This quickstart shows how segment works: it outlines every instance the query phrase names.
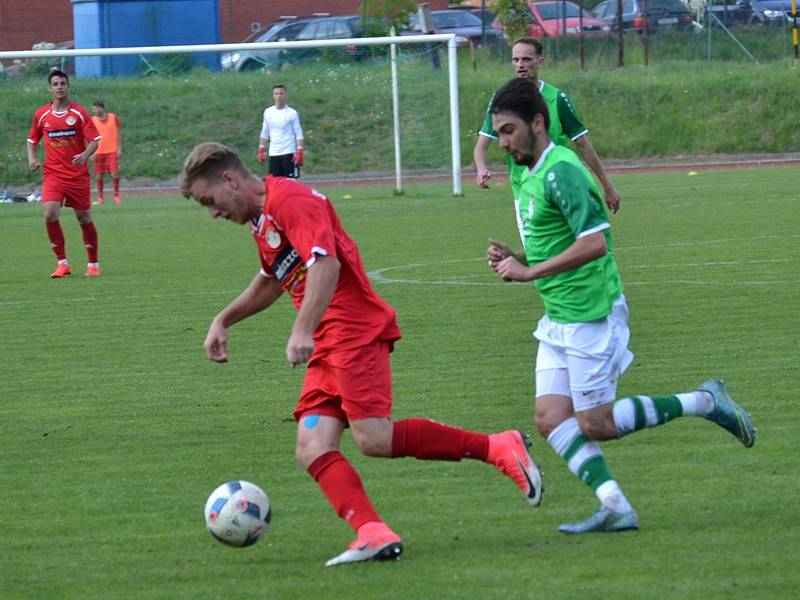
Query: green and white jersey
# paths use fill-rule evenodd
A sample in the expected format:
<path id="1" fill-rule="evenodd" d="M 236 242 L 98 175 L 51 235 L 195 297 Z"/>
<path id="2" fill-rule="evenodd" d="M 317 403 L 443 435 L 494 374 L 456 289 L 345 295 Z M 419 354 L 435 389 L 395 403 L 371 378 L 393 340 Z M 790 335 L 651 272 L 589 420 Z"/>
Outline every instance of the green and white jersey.
<path id="1" fill-rule="evenodd" d="M 540 79 L 539 84 L 539 91 L 547 104 L 550 120 L 550 126 L 548 131 L 552 140 L 557 144 L 564 146 L 568 145 L 569 140 L 575 140 L 589 132 L 581 121 L 569 97 L 564 92 Z M 497 140 L 499 136 L 492 126 L 491 113 L 491 107 L 494 99 L 493 95 L 487 107 L 483 123 L 478 134 Z"/>
<path id="2" fill-rule="evenodd" d="M 560 254 L 580 238 L 599 231 L 604 231 L 608 250 L 607 254 L 572 270 L 536 280 L 536 285 L 543 299 L 547 315 L 554 321 L 561 323 L 585 322 L 603 318 L 610 314 L 613 305 L 622 292 L 622 286 L 614 255 L 609 222 L 602 193 L 595 179 L 574 152 L 568 148 L 551 143 L 534 166 L 520 175 L 513 189 L 518 227 L 528 265 L 534 265 Z"/>

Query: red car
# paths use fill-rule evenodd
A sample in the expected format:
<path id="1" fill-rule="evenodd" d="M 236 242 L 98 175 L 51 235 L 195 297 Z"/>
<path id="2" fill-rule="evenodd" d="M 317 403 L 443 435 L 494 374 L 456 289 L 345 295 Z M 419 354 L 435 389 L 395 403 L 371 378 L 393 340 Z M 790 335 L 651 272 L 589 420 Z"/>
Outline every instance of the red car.
<path id="1" fill-rule="evenodd" d="M 554 1 L 529 2 L 530 36 L 536 38 L 555 37 L 567 35 L 602 36 L 608 35 L 610 28 L 607 22 L 592 15 L 584 9 L 582 21 L 580 7 L 572 2 L 561 0 L 552 0 Z M 503 28 L 496 19 L 493 27 Z"/>

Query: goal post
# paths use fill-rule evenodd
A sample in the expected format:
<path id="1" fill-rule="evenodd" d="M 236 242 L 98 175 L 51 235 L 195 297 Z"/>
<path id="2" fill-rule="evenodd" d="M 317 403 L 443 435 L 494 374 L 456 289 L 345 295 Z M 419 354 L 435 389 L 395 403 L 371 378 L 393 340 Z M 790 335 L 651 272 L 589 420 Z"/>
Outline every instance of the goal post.
<path id="1" fill-rule="evenodd" d="M 353 111 L 363 111 L 364 129 L 358 143 L 377 144 L 385 141 L 368 138 L 371 129 L 376 137 L 384 136 L 383 129 L 370 126 L 369 119 L 390 123 L 394 164 L 395 191 L 401 193 L 408 173 L 451 172 L 453 195 L 462 195 L 457 52 L 457 36 L 453 34 L 431 34 L 264 43 L 215 44 L 85 49 L 54 49 L 0 52 L 0 60 L 24 64 L 47 59 L 74 60 L 74 77 L 79 81 L 70 97 L 87 107 L 94 100 L 85 94 L 103 94 L 101 82 L 118 88 L 125 85 L 125 77 L 98 77 L 97 65 L 119 56 L 137 56 L 145 68 L 137 74 L 159 73 L 158 58 L 176 56 L 189 65 L 192 56 L 214 54 L 279 50 L 295 54 L 312 49 L 319 55 L 328 58 L 327 63 L 319 58 L 297 67 L 291 66 L 275 71 L 265 70 L 272 84 L 303 73 L 305 89 L 290 89 L 289 105 L 298 104 L 304 129 L 329 131 L 334 136 L 337 124 L 322 116 L 319 123 L 308 120 L 313 111 L 303 108 L 306 94 L 314 87 L 325 87 L 336 79 L 343 88 L 348 87 L 374 92 L 378 86 L 386 89 L 387 99 L 375 100 L 376 106 L 368 107 L 353 102 Z M 30 117 L 37 106 L 35 102 L 23 109 L 30 113 L 22 124 L 16 112 L 9 107 L 7 115 L 0 114 L 4 132 L 0 144 L 0 156 L 7 155 L 2 175 L 7 182 L 16 180 L 15 170 L 7 165 L 18 141 L 26 136 Z M 234 122 L 236 115 L 231 111 L 230 132 L 217 132 L 223 143 L 240 138 L 239 150 L 246 150 L 258 140 L 252 122 L 271 101 L 271 90 L 260 91 L 259 104 L 249 108 L 248 128 Z M 371 176 L 390 173 L 391 167 L 367 158 L 353 161 L 351 174 L 368 170 Z M 336 63 L 342 48 L 372 48 L 366 53 L 379 57 L 372 60 L 356 58 L 350 64 Z M 438 52 L 446 46 L 447 78 L 439 66 Z M 47 101 L 44 83 L 36 97 L 43 103 Z M 232 134 L 247 128 L 251 141 Z M 447 102 L 436 102 L 444 93 L 441 87 L 447 85 Z M 7 77 L 0 86 L 13 86 L 15 79 Z M 313 157 L 308 166 L 308 173 L 316 175 Z M 187 83 L 187 93 L 197 93 L 197 87 Z M 307 135 L 313 153 L 315 142 L 313 135 Z M 37 75 L 38 80 L 45 81 L 45 70 Z M 10 135 L 20 138 L 9 142 L 5 138 Z M 314 92 L 315 103 L 319 101 L 320 93 Z M 391 120 L 384 112 L 391 111 Z M 438 57 L 431 59 L 431 51 Z"/>

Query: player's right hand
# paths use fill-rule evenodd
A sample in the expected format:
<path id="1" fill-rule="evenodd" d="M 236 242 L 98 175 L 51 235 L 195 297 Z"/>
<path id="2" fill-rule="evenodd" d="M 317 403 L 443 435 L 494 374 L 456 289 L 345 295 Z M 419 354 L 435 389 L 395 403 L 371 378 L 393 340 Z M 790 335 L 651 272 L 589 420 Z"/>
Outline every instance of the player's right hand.
<path id="1" fill-rule="evenodd" d="M 262 147 L 259 147 L 257 152 L 258 160 L 260 163 L 264 163 L 266 160 L 266 148 Z"/>
<path id="2" fill-rule="evenodd" d="M 479 169 L 476 176 L 476 182 L 478 186 L 484 189 L 488 189 L 490 187 L 489 182 L 492 176 L 492 172 L 487 169 Z"/>
<path id="3" fill-rule="evenodd" d="M 41 165 L 38 159 L 34 159 L 31 161 L 29 161 L 29 167 L 30 171 L 35 171 L 39 169 Z"/>
<path id="4" fill-rule="evenodd" d="M 288 362 L 293 368 L 308 361 L 313 353 L 314 349 L 314 345 L 313 334 L 309 334 L 302 332 L 296 332 L 293 330 L 288 341 L 286 349 L 286 354 Z"/>
<path id="5" fill-rule="evenodd" d="M 514 255 L 508 245 L 502 242 L 490 239 L 486 257 L 490 265 L 493 266 L 506 258 Z"/>
<path id="6" fill-rule="evenodd" d="M 227 329 L 213 321 L 206 338 L 204 342 L 204 348 L 209 359 L 215 362 L 227 362 L 228 358 L 227 339 L 228 341 Z"/>

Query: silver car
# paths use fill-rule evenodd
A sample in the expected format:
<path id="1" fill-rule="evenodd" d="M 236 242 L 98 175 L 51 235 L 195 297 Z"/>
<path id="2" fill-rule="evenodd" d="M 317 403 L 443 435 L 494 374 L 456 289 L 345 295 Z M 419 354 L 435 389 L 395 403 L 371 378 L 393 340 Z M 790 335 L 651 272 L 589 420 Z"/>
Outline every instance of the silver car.
<path id="1" fill-rule="evenodd" d="M 223 71 L 246 71 L 270 69 L 281 69 L 287 51 L 280 49 L 270 49 L 268 50 L 240 50 L 223 53 L 221 57 L 221 67 Z M 255 43 L 293 41 L 309 21 L 309 19 L 296 19 L 277 22 L 268 27 L 255 32 L 245 39 L 242 43 Z"/>

